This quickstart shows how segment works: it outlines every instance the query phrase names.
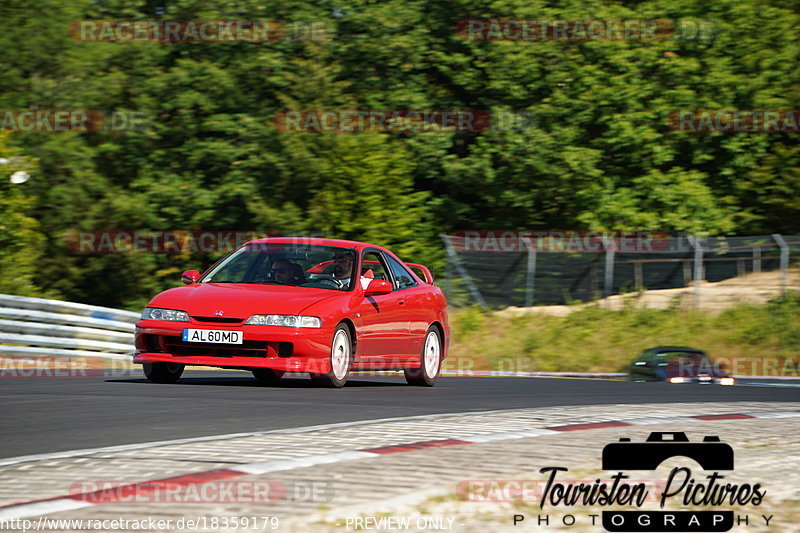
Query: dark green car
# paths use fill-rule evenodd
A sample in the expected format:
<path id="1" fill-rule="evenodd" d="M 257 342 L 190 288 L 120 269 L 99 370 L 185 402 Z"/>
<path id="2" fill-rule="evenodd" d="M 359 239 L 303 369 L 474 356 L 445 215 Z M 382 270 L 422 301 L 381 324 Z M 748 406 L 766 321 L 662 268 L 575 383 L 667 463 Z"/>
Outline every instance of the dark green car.
<path id="1" fill-rule="evenodd" d="M 645 350 L 631 365 L 629 369 L 629 379 L 633 381 L 664 381 L 670 383 L 696 383 L 705 384 L 718 383 L 724 385 L 734 385 L 734 380 L 702 350 L 687 347 L 673 346 L 660 346 Z"/>

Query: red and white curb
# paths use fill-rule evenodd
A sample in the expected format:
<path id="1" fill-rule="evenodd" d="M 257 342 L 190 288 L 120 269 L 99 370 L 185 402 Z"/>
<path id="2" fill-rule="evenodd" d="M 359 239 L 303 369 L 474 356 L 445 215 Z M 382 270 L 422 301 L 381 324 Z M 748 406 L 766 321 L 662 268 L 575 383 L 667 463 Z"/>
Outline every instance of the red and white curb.
<path id="1" fill-rule="evenodd" d="M 149 487 L 156 487 L 163 484 L 180 487 L 251 475 L 256 475 L 326 464 L 379 457 L 385 455 L 448 447 L 557 434 L 566 432 L 670 423 L 694 423 L 699 422 L 800 417 L 800 411 L 768 413 L 735 413 L 699 415 L 680 417 L 655 417 L 561 425 L 538 429 L 477 435 L 452 439 L 432 440 L 310 456 L 291 459 L 257 462 L 162 479 L 134 483 L 124 486 L 125 490 L 109 493 L 102 491 L 76 493 L 51 498 L 21 502 L 0 507 L 0 520 L 9 520 L 73 510 L 124 500 L 128 493 L 147 491 Z"/>

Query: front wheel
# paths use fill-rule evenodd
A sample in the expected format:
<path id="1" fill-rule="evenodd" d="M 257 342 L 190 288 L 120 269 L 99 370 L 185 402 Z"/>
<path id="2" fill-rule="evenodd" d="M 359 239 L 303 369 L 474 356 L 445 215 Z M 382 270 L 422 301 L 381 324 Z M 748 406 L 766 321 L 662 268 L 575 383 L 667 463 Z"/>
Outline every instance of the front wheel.
<path id="1" fill-rule="evenodd" d="M 420 358 L 420 368 L 408 369 L 404 370 L 405 377 L 408 384 L 418 386 L 425 386 L 432 387 L 438 379 L 441 371 L 442 351 L 438 330 L 435 326 L 430 326 L 426 333 Z"/>
<path id="2" fill-rule="evenodd" d="M 161 362 L 162 363 L 144 363 L 143 366 L 144 374 L 148 380 L 155 383 L 170 384 L 177 382 L 184 370 L 185 365 L 181 364 Z"/>
<path id="3" fill-rule="evenodd" d="M 331 347 L 330 362 L 330 371 L 324 374 L 312 373 L 311 376 L 313 383 L 318 386 L 341 388 L 348 380 L 353 361 L 353 345 L 349 328 L 345 324 L 340 324 L 335 331 Z"/>

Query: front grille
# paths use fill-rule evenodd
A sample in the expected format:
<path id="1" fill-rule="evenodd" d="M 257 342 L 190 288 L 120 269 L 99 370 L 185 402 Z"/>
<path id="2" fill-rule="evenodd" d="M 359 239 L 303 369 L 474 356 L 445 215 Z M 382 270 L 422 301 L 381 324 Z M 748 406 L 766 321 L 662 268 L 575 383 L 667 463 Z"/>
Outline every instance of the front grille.
<path id="1" fill-rule="evenodd" d="M 214 317 L 197 316 L 192 316 L 191 318 L 198 322 L 219 323 L 226 323 L 230 324 L 243 322 L 246 319 L 240 318 Z"/>
<path id="2" fill-rule="evenodd" d="M 265 341 L 245 341 L 240 345 L 210 344 L 202 344 L 186 342 L 179 337 L 167 336 L 161 336 L 164 350 L 174 356 L 200 356 L 223 357 L 266 357 L 268 353 L 268 349 L 269 343 Z"/>

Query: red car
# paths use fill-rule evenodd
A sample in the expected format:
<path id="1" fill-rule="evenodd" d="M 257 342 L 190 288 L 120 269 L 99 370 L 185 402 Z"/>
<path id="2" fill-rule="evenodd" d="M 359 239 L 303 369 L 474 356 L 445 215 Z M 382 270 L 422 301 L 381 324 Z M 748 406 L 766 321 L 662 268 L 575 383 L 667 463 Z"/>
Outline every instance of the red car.
<path id="1" fill-rule="evenodd" d="M 219 260 L 202 275 L 192 270 L 182 273 L 185 286 L 164 291 L 151 300 L 137 325 L 135 363 L 143 364 L 146 377 L 156 383 L 175 383 L 187 364 L 247 370 L 263 381 L 275 385 L 286 372 L 309 372 L 315 384 L 341 388 L 354 370 L 403 370 L 409 385 L 434 386 L 450 343 L 445 298 L 425 266 L 405 264 L 386 248 L 359 242 L 328 239 L 271 238 L 251 241 Z"/>

